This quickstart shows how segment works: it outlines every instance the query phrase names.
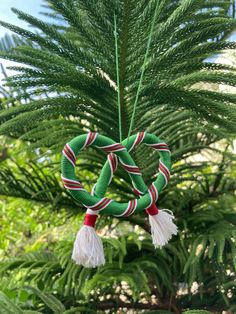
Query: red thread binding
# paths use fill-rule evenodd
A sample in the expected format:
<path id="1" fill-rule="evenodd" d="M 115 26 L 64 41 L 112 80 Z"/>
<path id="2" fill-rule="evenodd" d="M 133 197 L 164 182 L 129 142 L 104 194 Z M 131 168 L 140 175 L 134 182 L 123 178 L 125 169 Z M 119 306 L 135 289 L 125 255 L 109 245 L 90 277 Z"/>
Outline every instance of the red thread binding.
<path id="1" fill-rule="evenodd" d="M 89 227 L 93 227 L 95 226 L 96 220 L 98 216 L 96 215 L 94 215 L 86 214 L 84 220 L 84 225 L 91 226 Z"/>
<path id="2" fill-rule="evenodd" d="M 156 205 L 154 204 L 153 204 L 148 208 L 147 207 L 146 211 L 149 215 L 153 216 L 158 214 L 158 209 Z"/>

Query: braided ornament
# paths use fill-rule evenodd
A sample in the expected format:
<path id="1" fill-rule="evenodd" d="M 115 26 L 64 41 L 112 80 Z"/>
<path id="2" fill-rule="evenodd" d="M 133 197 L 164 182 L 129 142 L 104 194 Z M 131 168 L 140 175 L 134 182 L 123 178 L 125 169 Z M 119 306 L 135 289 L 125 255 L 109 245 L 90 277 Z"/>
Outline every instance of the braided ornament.
<path id="1" fill-rule="evenodd" d="M 105 263 L 104 253 L 101 240 L 96 234 L 94 228 L 98 213 L 112 215 L 116 217 L 126 217 L 144 210 L 149 214 L 149 218 L 154 246 L 156 247 L 165 245 L 173 235 L 177 233 L 177 228 L 173 222 L 173 215 L 170 211 L 164 210 L 158 210 L 155 204 L 159 194 L 169 181 L 171 164 L 170 155 L 170 151 L 167 145 L 156 136 L 145 132 L 140 132 L 123 141 L 122 144 L 117 143 L 110 139 L 97 133 L 90 132 L 87 134 L 81 135 L 75 138 L 64 146 L 62 160 L 62 178 L 64 185 L 70 192 L 74 199 L 83 204 L 87 209 L 83 226 L 78 233 L 74 246 L 72 257 L 76 263 L 88 267 L 96 267 Z M 75 170 L 76 158 L 81 150 L 89 146 L 94 146 L 108 153 L 107 160 L 103 167 L 99 178 L 92 190 L 91 194 L 86 191 L 81 183 L 77 179 L 75 175 Z M 143 180 L 142 175 L 129 153 L 129 152 L 142 143 L 158 150 L 160 156 L 159 165 L 159 172 L 156 179 L 148 189 Z M 118 160 L 128 173 L 131 179 L 135 194 L 140 198 L 131 200 L 127 203 L 119 203 L 111 199 L 104 197 L 107 189 L 118 166 Z"/>

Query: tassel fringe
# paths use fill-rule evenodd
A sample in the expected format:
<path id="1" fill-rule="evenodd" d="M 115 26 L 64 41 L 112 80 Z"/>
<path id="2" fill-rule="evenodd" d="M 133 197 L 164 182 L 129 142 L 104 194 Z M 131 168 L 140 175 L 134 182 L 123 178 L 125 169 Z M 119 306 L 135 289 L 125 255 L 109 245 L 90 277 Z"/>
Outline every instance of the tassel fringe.
<path id="1" fill-rule="evenodd" d="M 77 234 L 76 241 L 75 239 L 74 246 L 72 256 L 72 258 L 75 262 L 76 264 L 81 265 L 87 268 L 94 268 L 105 264 L 105 259 L 104 254 L 103 245 L 101 240 L 96 233 L 95 229 L 91 226 L 83 225 L 82 227 Z"/>
<path id="2" fill-rule="evenodd" d="M 154 215 L 149 215 L 149 221 L 151 228 L 151 232 L 152 236 L 153 244 L 155 248 L 165 246 L 171 238 L 178 233 L 178 229 L 176 225 L 173 222 L 174 217 L 172 212 L 170 210 L 166 209 L 161 209 L 163 210 L 158 210 L 158 213 Z"/>

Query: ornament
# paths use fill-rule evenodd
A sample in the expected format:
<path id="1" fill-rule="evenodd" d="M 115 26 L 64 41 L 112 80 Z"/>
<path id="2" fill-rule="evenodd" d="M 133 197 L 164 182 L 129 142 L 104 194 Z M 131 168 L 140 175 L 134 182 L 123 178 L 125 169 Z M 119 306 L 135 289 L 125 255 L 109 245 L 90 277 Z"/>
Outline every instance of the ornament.
<path id="1" fill-rule="evenodd" d="M 105 264 L 104 252 L 101 240 L 97 235 L 94 229 L 95 224 L 98 214 L 103 214 L 112 215 L 116 217 L 126 217 L 144 210 L 148 213 L 154 247 L 161 247 L 167 243 L 173 234 L 177 234 L 177 228 L 173 221 L 174 216 L 170 210 L 158 210 L 155 204 L 159 194 L 169 181 L 171 165 L 170 151 L 167 145 L 156 136 L 145 132 L 140 132 L 136 135 L 130 136 L 130 138 L 118 143 L 109 138 L 93 132 L 88 133 L 76 137 L 66 144 L 63 150 L 62 163 L 62 180 L 66 189 L 68 189 L 75 200 L 83 204 L 87 209 L 83 226 L 78 233 L 74 245 L 72 257 L 75 262 L 86 267 L 96 267 Z M 87 192 L 80 181 L 76 178 L 75 171 L 76 158 L 79 152 L 89 146 L 94 146 L 108 153 L 107 160 L 102 169 L 101 173 L 97 182 L 94 186 L 91 193 Z M 155 181 L 148 188 L 143 180 L 142 175 L 129 153 L 141 143 L 151 147 L 159 152 L 159 172 Z M 135 193 L 139 198 L 131 200 L 126 203 L 119 203 L 104 196 L 118 165 L 118 161 L 128 173 L 131 179 Z"/>

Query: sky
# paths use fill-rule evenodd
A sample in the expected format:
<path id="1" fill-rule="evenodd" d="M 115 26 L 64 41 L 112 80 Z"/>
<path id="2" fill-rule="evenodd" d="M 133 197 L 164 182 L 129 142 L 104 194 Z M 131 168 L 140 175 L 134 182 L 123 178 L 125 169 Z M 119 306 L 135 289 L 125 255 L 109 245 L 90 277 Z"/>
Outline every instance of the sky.
<path id="1" fill-rule="evenodd" d="M 19 9 L 25 12 L 41 18 L 43 19 L 43 16 L 38 13 L 44 9 L 40 7 L 42 3 L 43 5 L 43 0 L 0 0 L 0 20 L 6 22 L 25 28 L 29 28 L 27 24 L 23 21 L 18 19 L 14 13 L 11 10 L 12 7 Z M 3 28 L 5 27 L 0 26 L 0 38 L 4 37 L 6 33 L 10 34 L 11 32 L 7 29 Z M 2 63 L 5 67 L 10 66 L 15 64 L 11 62 L 1 59 L 0 58 L 0 63 Z M 12 72 L 9 70 L 6 72 L 10 75 Z M 0 72 L 0 81 L 3 77 L 1 73 Z"/>
<path id="2" fill-rule="evenodd" d="M 0 20 L 20 26 L 27 26 L 27 24 L 17 18 L 15 14 L 11 11 L 11 8 L 14 7 L 23 11 L 31 14 L 35 16 L 40 16 L 39 12 L 43 10 L 42 9 L 39 5 L 43 4 L 43 0 L 0 0 Z M 9 33 L 10 32 L 1 26 L 0 27 L 0 37 L 3 37 L 6 32 L 7 32 Z"/>
<path id="3" fill-rule="evenodd" d="M 39 17 L 42 19 L 45 19 L 45 17 L 38 13 L 44 9 L 40 6 L 45 2 L 42 0 L 0 0 L 0 20 L 25 28 L 29 28 L 29 26 L 24 21 L 17 19 L 16 15 L 11 11 L 11 8 L 14 7 L 21 10 L 34 16 Z M 2 63 L 6 69 L 7 66 L 15 65 L 14 63 L 6 60 L 0 59 L 0 63 Z M 1 26 L 0 27 L 0 38 L 1 38 L 7 33 L 11 33 L 10 31 Z M 228 40 L 232 41 L 236 41 L 236 32 L 234 32 L 230 37 Z M 14 73 L 13 71 L 7 70 L 8 75 L 10 75 Z M 0 83 L 1 85 L 1 80 L 3 76 L 0 72 Z M 215 58 L 214 56 L 213 61 Z"/>

